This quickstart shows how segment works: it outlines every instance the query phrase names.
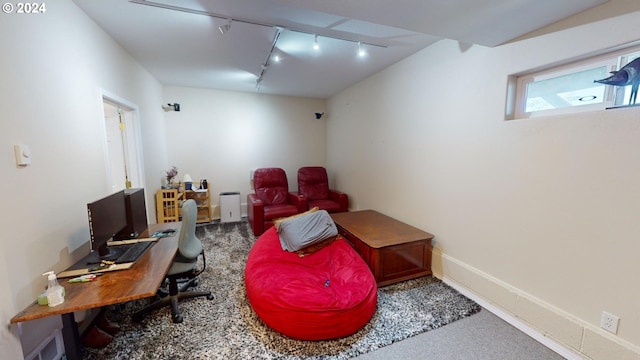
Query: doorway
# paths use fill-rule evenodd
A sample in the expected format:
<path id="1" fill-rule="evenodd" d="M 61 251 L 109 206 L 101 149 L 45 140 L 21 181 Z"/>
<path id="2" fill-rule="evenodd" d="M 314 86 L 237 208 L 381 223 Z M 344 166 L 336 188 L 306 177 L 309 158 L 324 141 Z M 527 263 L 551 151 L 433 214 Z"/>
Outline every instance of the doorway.
<path id="1" fill-rule="evenodd" d="M 115 192 L 127 188 L 144 188 L 144 181 L 140 134 L 137 108 L 134 104 L 102 91 L 102 96 L 105 142 L 105 159 L 107 178 L 107 183 L 111 192 Z"/>

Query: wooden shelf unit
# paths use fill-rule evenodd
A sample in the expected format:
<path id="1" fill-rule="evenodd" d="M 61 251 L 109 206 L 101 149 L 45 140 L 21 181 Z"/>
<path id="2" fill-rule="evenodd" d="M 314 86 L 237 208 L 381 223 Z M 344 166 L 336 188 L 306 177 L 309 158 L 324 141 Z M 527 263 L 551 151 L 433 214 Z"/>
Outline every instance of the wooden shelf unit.
<path id="1" fill-rule="evenodd" d="M 156 200 L 157 222 L 158 223 L 176 222 L 180 220 L 180 203 L 183 193 L 178 191 L 178 189 L 161 189 L 156 192 Z"/>
<path id="2" fill-rule="evenodd" d="M 185 200 L 192 199 L 197 203 L 197 223 L 209 223 L 213 221 L 210 192 L 210 186 L 206 189 L 192 190 L 185 190 L 184 183 L 180 183 L 179 189 L 161 189 L 156 192 L 156 199 L 157 223 L 177 222 L 181 220 L 181 208 L 182 204 Z M 195 185 L 200 189 L 201 183 L 196 181 Z"/>
<path id="3" fill-rule="evenodd" d="M 210 191 L 210 187 L 207 187 L 207 189 L 191 190 L 183 190 L 184 196 L 184 200 L 192 199 L 196 201 L 197 207 L 197 223 L 208 223 L 212 222 L 212 213 Z M 197 183 L 198 188 L 200 188 L 200 183 Z M 181 189 L 185 189 L 184 188 L 182 183 Z"/>

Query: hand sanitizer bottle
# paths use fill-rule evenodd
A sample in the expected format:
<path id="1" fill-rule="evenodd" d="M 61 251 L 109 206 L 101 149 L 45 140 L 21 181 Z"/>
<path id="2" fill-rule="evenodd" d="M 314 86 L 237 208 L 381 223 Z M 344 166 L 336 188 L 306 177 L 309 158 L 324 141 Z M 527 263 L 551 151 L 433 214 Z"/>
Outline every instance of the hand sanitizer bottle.
<path id="1" fill-rule="evenodd" d="M 62 304 L 64 302 L 64 298 L 65 292 L 63 287 L 58 283 L 56 275 L 52 270 L 43 274 L 43 276 L 48 276 L 48 286 L 46 292 L 45 291 L 49 308 Z"/>

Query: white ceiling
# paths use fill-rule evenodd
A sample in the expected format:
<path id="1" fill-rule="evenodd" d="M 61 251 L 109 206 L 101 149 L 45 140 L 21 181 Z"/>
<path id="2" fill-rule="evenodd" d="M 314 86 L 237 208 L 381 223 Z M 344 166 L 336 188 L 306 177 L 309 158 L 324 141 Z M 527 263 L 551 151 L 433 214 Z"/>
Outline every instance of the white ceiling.
<path id="1" fill-rule="evenodd" d="M 453 39 L 468 44 L 495 46 L 600 4 L 608 0 L 362 0 L 128 0 L 73 0 L 76 4 L 121 45 L 164 85 L 194 87 L 297 96 L 326 98 L 443 38 Z M 359 41 L 368 54 L 362 58 L 356 56 Z M 230 30 L 223 35 L 218 28 L 227 24 L 232 18 Z M 313 50 L 314 34 L 318 35 L 319 50 Z M 269 58 L 269 54 L 282 56 L 282 61 L 278 63 Z M 271 53 L 278 30 L 280 34 Z M 256 86 L 262 72 L 262 81 Z"/>

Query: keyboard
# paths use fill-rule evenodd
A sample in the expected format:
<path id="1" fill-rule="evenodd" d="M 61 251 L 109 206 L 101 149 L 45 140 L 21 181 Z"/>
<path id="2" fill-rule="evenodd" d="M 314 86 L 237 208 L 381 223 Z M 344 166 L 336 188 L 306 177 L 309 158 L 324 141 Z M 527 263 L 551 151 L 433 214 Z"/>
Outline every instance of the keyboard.
<path id="1" fill-rule="evenodd" d="M 137 261 L 146 251 L 148 248 L 154 244 L 154 242 L 148 241 L 138 242 L 134 244 L 126 245 L 128 248 L 124 253 L 117 258 L 116 263 L 128 263 Z"/>

